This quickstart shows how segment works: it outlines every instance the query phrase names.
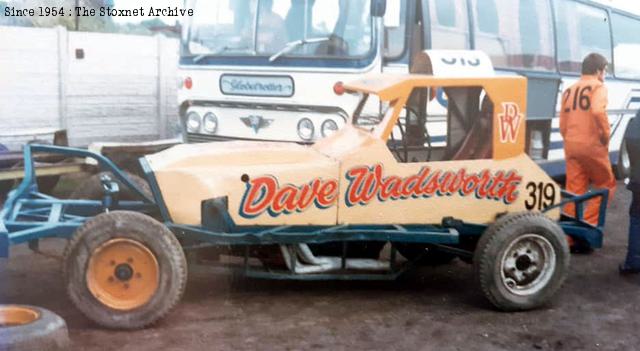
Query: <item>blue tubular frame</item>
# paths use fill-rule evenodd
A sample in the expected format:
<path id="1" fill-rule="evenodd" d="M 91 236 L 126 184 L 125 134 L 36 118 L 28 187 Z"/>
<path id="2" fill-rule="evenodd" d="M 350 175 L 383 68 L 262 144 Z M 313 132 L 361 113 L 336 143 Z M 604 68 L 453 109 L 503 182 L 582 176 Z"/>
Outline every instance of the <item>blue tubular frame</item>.
<path id="1" fill-rule="evenodd" d="M 459 232 L 453 228 L 440 228 L 433 226 L 402 226 L 398 225 L 382 226 L 360 226 L 342 225 L 326 227 L 314 226 L 249 227 L 230 233 L 213 232 L 201 227 L 173 224 L 171 223 L 167 226 L 178 236 L 213 245 L 259 245 L 313 243 L 357 241 L 382 241 L 437 244 L 459 244 Z"/>
<path id="2" fill-rule="evenodd" d="M 559 224 L 567 235 L 582 240 L 587 243 L 593 248 L 601 248 L 602 246 L 607 204 L 609 191 L 606 189 L 599 189 L 583 195 L 575 195 L 562 189 L 562 195 L 563 201 L 545 209 L 543 213 L 556 208 L 563 208 L 566 204 L 575 203 L 575 216 L 570 216 L 563 213 L 561 220 Z M 587 201 L 600 197 L 600 203 L 598 215 L 598 224 L 594 226 L 584 220 L 584 204 Z"/>
<path id="3" fill-rule="evenodd" d="M 247 248 L 252 245 L 289 244 L 360 241 L 387 241 L 431 244 L 444 249 L 459 243 L 461 236 L 481 236 L 487 225 L 467 223 L 451 218 L 444 218 L 441 225 L 368 225 L 302 226 L 278 226 L 270 227 L 248 226 L 236 226 L 228 212 L 226 197 L 203 203 L 203 224 L 198 227 L 173 223 L 150 165 L 142 158 L 141 164 L 153 194 L 153 199 L 144 194 L 115 164 L 104 156 L 80 149 L 43 145 L 29 145 L 24 148 L 25 176 L 21 184 L 11 192 L 0 214 L 0 257 L 8 257 L 10 245 L 24 243 L 37 244 L 38 239 L 50 237 L 68 237 L 87 220 L 107 210 L 127 210 L 160 215 L 166 225 L 177 237 L 185 239 L 186 249 L 195 249 L 208 246 L 227 245 L 243 245 Z M 143 200 L 139 201 L 122 201 L 111 204 L 109 190 L 102 201 L 90 200 L 61 200 L 38 192 L 32 155 L 35 152 L 55 153 L 70 157 L 88 157 L 96 160 L 102 170 L 111 172 L 121 183 L 135 192 Z M 578 196 L 563 191 L 561 202 L 544 210 L 543 213 L 573 202 L 576 207 L 576 214 L 573 218 L 564 215 L 559 224 L 568 235 L 582 240 L 594 248 L 601 247 L 608 193 L 607 189 Z M 598 226 L 593 226 L 584 221 L 584 202 L 601 197 Z M 274 276 L 268 272 L 250 272 L 245 268 L 247 274 L 278 279 L 295 279 L 296 274 Z M 216 209 L 217 218 L 210 218 L 212 214 L 204 212 Z M 326 279 L 335 279 L 337 275 L 329 274 Z M 389 276 L 400 273 L 396 270 Z"/>
<path id="4" fill-rule="evenodd" d="M 36 241 L 41 238 L 52 237 L 68 237 L 89 218 L 110 209 L 138 211 L 148 213 L 157 212 L 157 205 L 111 161 L 105 157 L 85 150 L 65 147 L 32 144 L 24 147 L 24 179 L 17 188 L 11 191 L 3 207 L 0 211 L 0 257 L 9 257 L 9 245 Z M 69 157 L 91 158 L 97 161 L 101 170 L 111 172 L 124 185 L 142 199 L 141 201 L 121 201 L 111 205 L 106 196 L 103 201 L 91 200 L 62 200 L 40 193 L 37 185 L 33 157 L 34 152 L 54 153 Z"/>

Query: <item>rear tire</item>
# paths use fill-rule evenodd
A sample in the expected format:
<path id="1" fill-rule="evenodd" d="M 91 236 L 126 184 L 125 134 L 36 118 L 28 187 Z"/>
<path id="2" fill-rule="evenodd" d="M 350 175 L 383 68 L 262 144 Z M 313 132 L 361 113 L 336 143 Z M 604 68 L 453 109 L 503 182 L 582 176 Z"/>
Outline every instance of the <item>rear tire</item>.
<path id="1" fill-rule="evenodd" d="M 107 175 L 118 184 L 120 190 L 119 197 L 120 200 L 139 200 L 139 196 L 129 188 L 125 186 L 110 172 L 101 172 L 91 176 L 85 180 L 71 193 L 70 198 L 73 199 L 80 199 L 99 200 L 103 198 L 104 192 L 101 181 L 101 175 Z M 145 180 L 138 176 L 124 171 L 126 177 L 128 177 L 132 182 L 142 190 L 145 195 L 152 197 L 152 193 L 148 184 Z"/>
<path id="2" fill-rule="evenodd" d="M 89 220 L 78 229 L 65 250 L 63 268 L 67 292 L 72 302 L 86 317 L 107 328 L 124 329 L 134 329 L 146 327 L 160 319 L 172 310 L 182 297 L 185 289 L 187 277 L 187 264 L 182 248 L 172 232 L 159 222 L 143 214 L 126 211 L 114 211 L 99 215 Z"/>
<path id="3" fill-rule="evenodd" d="M 544 304 L 552 298 L 559 289 L 567 277 L 570 258 L 568 245 L 563 231 L 556 223 L 541 213 L 527 212 L 508 214 L 500 218 L 486 230 L 478 242 L 474 255 L 474 266 L 477 279 L 484 294 L 491 303 L 501 310 L 509 311 L 533 309 Z"/>

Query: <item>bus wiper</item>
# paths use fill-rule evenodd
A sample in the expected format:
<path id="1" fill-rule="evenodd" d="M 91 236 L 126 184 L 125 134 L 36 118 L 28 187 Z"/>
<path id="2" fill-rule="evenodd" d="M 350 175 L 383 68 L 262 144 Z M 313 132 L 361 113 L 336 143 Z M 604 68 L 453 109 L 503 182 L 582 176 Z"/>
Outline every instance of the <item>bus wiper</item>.
<path id="1" fill-rule="evenodd" d="M 279 51 L 274 54 L 269 58 L 269 62 L 273 62 L 283 55 L 289 53 L 299 47 L 307 44 L 314 43 L 318 43 L 328 41 L 331 39 L 328 37 L 320 37 L 318 38 L 314 38 L 304 39 L 293 41 L 286 43 L 284 47 Z"/>
<path id="2" fill-rule="evenodd" d="M 230 50 L 249 50 L 250 48 L 246 46 L 238 47 L 229 46 L 225 46 L 215 51 L 205 54 L 201 54 L 193 58 L 193 63 L 197 63 L 203 59 L 206 58 L 216 56 Z"/>

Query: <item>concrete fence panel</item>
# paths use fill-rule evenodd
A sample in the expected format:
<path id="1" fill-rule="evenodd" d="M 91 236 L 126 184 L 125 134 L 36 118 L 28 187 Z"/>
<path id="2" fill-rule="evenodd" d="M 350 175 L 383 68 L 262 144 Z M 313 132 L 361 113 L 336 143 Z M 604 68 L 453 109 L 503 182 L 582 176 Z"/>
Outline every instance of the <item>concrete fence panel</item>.
<path id="1" fill-rule="evenodd" d="M 58 42 L 58 29 L 40 29 L 9 27 L 0 27 L 0 127 L 1 142 L 5 143 L 14 148 L 23 141 L 20 137 L 14 136 L 9 132 L 37 128 L 54 128 L 59 126 L 60 107 L 61 99 L 59 86 L 60 78 Z"/>
<path id="2" fill-rule="evenodd" d="M 0 130 L 0 142 L 15 148 L 26 141 L 34 129 L 51 128 L 63 128 L 68 130 L 70 143 L 76 146 L 84 146 L 94 141 L 143 141 L 167 137 L 173 134 L 177 120 L 177 88 L 176 79 L 178 59 L 178 41 L 159 35 L 155 37 L 100 33 L 70 32 L 61 27 L 52 29 L 39 29 L 15 27 L 0 27 L 0 124 L 5 127 Z"/>

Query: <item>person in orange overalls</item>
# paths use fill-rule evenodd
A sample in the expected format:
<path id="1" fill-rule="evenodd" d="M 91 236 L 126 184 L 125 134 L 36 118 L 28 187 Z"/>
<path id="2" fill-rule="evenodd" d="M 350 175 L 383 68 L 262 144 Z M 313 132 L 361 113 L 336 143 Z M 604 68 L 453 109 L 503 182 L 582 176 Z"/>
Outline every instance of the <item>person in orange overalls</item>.
<path id="1" fill-rule="evenodd" d="M 582 64 L 582 74 L 581 79 L 563 92 L 560 116 L 560 130 L 563 137 L 566 162 L 566 190 L 575 194 L 583 194 L 587 192 L 589 187 L 609 189 L 609 201 L 614 196 L 616 182 L 613 174 L 609 157 L 609 150 L 610 128 L 607 113 L 608 93 L 604 83 L 605 74 L 608 63 L 606 58 L 599 54 L 593 52 L 585 58 Z M 599 199 L 587 201 L 584 211 L 584 220 L 594 225 L 598 223 Z M 565 211 L 570 215 L 575 215 L 575 209 L 572 203 L 566 207 Z"/>

